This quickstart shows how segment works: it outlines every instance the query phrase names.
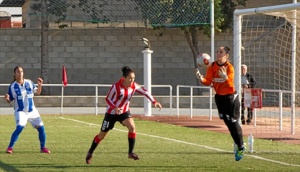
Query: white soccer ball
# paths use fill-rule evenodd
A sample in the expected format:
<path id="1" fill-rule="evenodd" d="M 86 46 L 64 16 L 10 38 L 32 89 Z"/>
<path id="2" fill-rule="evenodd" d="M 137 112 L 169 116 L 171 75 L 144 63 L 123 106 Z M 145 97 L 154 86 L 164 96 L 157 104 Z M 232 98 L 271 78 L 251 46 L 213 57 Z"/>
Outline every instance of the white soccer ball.
<path id="1" fill-rule="evenodd" d="M 210 55 L 209 55 L 206 53 L 201 53 L 203 54 L 199 54 L 196 60 L 197 66 L 200 67 L 206 67 L 211 63 L 211 59 Z"/>

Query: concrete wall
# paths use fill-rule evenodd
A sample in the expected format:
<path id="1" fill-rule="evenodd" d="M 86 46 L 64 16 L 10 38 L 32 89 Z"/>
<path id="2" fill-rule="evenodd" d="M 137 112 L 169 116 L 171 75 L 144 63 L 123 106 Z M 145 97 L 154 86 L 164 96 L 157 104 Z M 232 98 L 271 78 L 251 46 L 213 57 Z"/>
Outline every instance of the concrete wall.
<path id="1" fill-rule="evenodd" d="M 144 44 L 139 40 L 142 36 L 148 38 L 151 42 L 153 52 L 152 57 L 152 84 L 157 85 L 171 85 L 175 87 L 177 85 L 196 85 L 196 80 L 194 74 L 192 54 L 183 34 L 181 30 L 177 29 L 160 32 L 150 29 L 126 28 L 113 28 L 111 29 L 60 29 L 50 30 L 49 35 L 49 74 L 48 76 L 50 84 L 57 84 L 61 83 L 61 70 L 63 65 L 66 66 L 69 83 L 102 84 L 111 84 L 117 81 L 122 75 L 121 70 L 122 66 L 127 65 L 134 69 L 136 73 L 136 82 L 143 84 L 143 56 Z M 1 58 L 0 71 L 2 77 L 0 77 L 0 83 L 10 83 L 13 77 L 13 68 L 20 64 L 24 69 L 25 77 L 29 78 L 36 82 L 36 78 L 40 75 L 41 71 L 40 46 L 40 29 L 0 29 L 0 60 Z M 225 45 L 232 46 L 232 36 L 228 34 L 216 34 L 216 46 Z M 73 88 L 71 89 L 66 89 L 66 94 L 70 94 L 89 95 L 94 94 L 94 89 L 90 88 L 79 89 Z M 201 34 L 199 36 L 199 45 L 202 52 L 210 52 L 210 45 L 209 38 Z M 50 87 L 50 94 L 60 94 L 60 89 Z M 156 35 L 161 34 L 161 36 Z"/>

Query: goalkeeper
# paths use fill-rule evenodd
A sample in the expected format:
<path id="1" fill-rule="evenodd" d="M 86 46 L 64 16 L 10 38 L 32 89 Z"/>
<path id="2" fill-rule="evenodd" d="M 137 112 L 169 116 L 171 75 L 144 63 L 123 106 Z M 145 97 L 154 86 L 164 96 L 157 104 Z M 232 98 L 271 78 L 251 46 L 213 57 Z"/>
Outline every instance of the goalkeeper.
<path id="1" fill-rule="evenodd" d="M 229 53 L 230 49 L 227 47 L 222 46 L 218 48 L 216 58 L 217 58 L 215 62 L 208 66 L 205 77 L 200 74 L 199 70 L 196 70 L 196 76 L 201 83 L 208 86 L 212 84 L 216 92 L 215 97 L 215 103 L 216 103 L 220 119 L 222 119 L 228 128 L 233 139 L 238 148 L 235 153 L 235 160 L 238 161 L 242 159 L 245 149 L 243 140 L 242 129 L 238 121 L 240 114 L 240 103 L 237 92 L 235 91 L 234 82 L 234 69 L 231 63 L 228 62 Z"/>

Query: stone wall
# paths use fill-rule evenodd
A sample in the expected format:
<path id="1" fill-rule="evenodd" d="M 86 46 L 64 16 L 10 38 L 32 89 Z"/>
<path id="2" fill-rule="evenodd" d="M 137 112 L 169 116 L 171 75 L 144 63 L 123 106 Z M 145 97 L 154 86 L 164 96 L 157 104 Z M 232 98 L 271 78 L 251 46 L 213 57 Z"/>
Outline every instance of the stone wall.
<path id="1" fill-rule="evenodd" d="M 48 74 L 49 84 L 61 84 L 62 65 L 67 69 L 68 82 L 75 84 L 111 84 L 117 81 L 122 75 L 121 70 L 122 66 L 127 65 L 136 71 L 136 81 L 143 85 L 143 54 L 144 46 L 143 42 L 139 40 L 142 36 L 148 38 L 151 42 L 153 52 L 152 57 L 152 85 L 171 85 L 174 87 L 177 85 L 196 85 L 196 79 L 194 74 L 192 54 L 181 29 L 173 29 L 164 31 L 157 37 L 158 31 L 150 29 L 126 28 L 113 28 L 109 29 L 54 29 L 49 31 L 49 76 Z M 2 77 L 0 77 L 0 83 L 10 83 L 13 77 L 13 68 L 20 64 L 24 69 L 25 77 L 29 78 L 36 82 L 36 78 L 41 74 L 40 29 L 0 29 L 0 60 L 1 58 L 0 71 Z M 88 87 L 79 89 L 74 87 L 66 90 L 65 94 L 94 95 L 94 89 Z M 232 46 L 232 36 L 228 34 L 216 34 L 216 46 L 225 45 Z M 202 52 L 210 52 L 210 43 L 209 38 L 199 33 L 199 44 Z M 50 94 L 54 95 L 60 94 L 60 88 L 50 87 Z M 169 94 L 167 92 L 161 94 Z"/>

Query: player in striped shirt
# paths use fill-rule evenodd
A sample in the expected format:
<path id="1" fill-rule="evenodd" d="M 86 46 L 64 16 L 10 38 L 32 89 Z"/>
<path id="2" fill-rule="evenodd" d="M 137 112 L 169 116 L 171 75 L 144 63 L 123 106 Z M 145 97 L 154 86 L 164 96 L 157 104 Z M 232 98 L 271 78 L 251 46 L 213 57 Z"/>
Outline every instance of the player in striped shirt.
<path id="1" fill-rule="evenodd" d="M 154 104 L 155 108 L 162 108 L 161 104 L 155 100 L 149 92 L 135 82 L 134 83 L 135 78 L 135 74 L 133 70 L 126 66 L 122 68 L 123 75 L 121 79 L 117 83 L 113 84 L 108 93 L 105 99 L 107 104 L 107 107 L 104 119 L 103 118 L 102 126 L 100 130 L 100 133 L 95 136 L 93 140 L 90 148 L 86 156 L 86 163 L 90 164 L 92 160 L 92 155 L 94 151 L 100 142 L 104 139 L 108 132 L 114 128 L 115 122 L 119 122 L 128 128 L 128 144 L 129 142 L 128 158 L 138 160 L 139 158 L 133 151 L 135 143 L 136 133 L 135 124 L 130 112 L 129 105 L 130 101 L 134 94 L 136 92 L 145 96 Z"/>
<path id="2" fill-rule="evenodd" d="M 228 128 L 233 139 L 235 143 L 238 147 L 238 149 L 235 153 L 235 160 L 238 161 L 243 157 L 245 150 L 243 139 L 242 129 L 238 121 L 240 117 L 240 103 L 237 92 L 235 91 L 234 82 L 234 68 L 231 63 L 228 62 L 229 53 L 230 49 L 227 47 L 222 46 L 217 49 L 216 61 L 209 65 L 206 72 L 206 77 L 202 76 L 198 70 L 196 70 L 196 76 L 202 84 L 209 86 L 212 84 L 216 93 L 215 96 L 215 103 L 216 103 L 220 119 L 222 119 Z"/>
<path id="3" fill-rule="evenodd" d="M 16 129 L 12 134 L 10 142 L 8 147 L 6 153 L 13 154 L 13 148 L 20 134 L 23 130 L 27 123 L 28 120 L 33 127 L 37 129 L 40 142 L 40 149 L 41 153 L 51 153 L 45 146 L 46 142 L 46 135 L 43 122 L 41 118 L 39 113 L 35 107 L 33 97 L 35 93 L 39 95 L 41 93 L 43 80 L 40 78 L 37 79 L 38 86 L 37 88 L 31 80 L 23 78 L 23 68 L 17 65 L 14 69 L 14 81 L 9 85 L 8 92 L 5 96 L 5 100 L 9 103 L 14 102 L 14 113 L 16 125 Z"/>

